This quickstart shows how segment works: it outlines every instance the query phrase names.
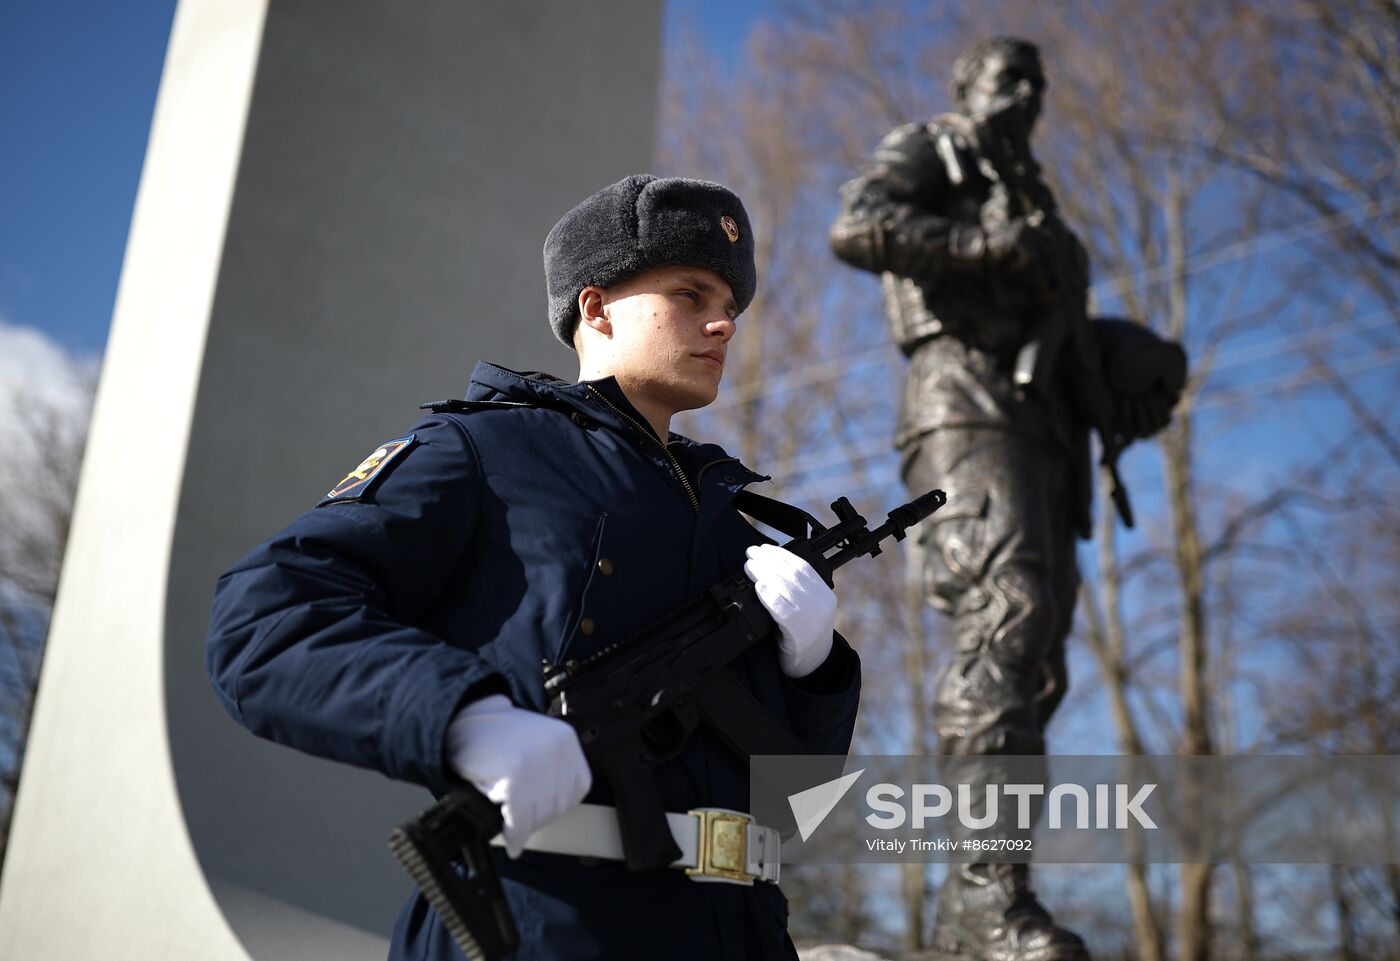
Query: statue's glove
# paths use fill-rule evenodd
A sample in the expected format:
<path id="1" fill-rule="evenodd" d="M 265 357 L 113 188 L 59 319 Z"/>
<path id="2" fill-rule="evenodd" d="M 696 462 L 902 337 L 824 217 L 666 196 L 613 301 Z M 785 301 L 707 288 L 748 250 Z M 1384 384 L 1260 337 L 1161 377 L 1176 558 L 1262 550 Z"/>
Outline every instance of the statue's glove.
<path id="1" fill-rule="evenodd" d="M 1046 304 L 1052 303 L 1060 296 L 1062 279 L 1057 275 L 1054 256 L 1056 237 L 1042 225 L 1036 225 L 1024 218 L 1015 218 L 1000 226 L 989 229 L 986 234 L 985 270 L 997 280 L 1014 286 L 1029 293 L 1036 302 Z"/>
<path id="2" fill-rule="evenodd" d="M 1179 395 L 1171 395 L 1159 386 L 1155 386 L 1146 392 L 1132 395 L 1120 395 L 1116 398 L 1114 412 L 1117 429 L 1126 437 L 1134 439 L 1145 439 L 1164 429 L 1170 421 L 1171 413 Z"/>
<path id="3" fill-rule="evenodd" d="M 749 547 L 744 572 L 754 584 L 757 597 L 779 627 L 778 650 L 780 666 L 786 676 L 795 679 L 805 677 L 823 664 L 831 652 L 837 601 L 835 593 L 821 578 L 809 563 L 786 549 L 773 545 L 757 545 Z"/>
<path id="4" fill-rule="evenodd" d="M 1028 274 L 1049 264 L 1051 239 L 1043 229 L 1030 223 L 1027 219 L 1018 217 L 988 231 L 986 241 L 986 262 L 988 267 L 1014 275 Z"/>
<path id="5" fill-rule="evenodd" d="M 1187 355 L 1178 343 L 1160 337 L 1144 325 L 1122 318 L 1095 318 L 1093 325 L 1106 379 L 1113 393 L 1115 428 L 1127 438 L 1136 439 L 1149 437 L 1166 427 L 1185 387 L 1188 369 Z"/>
<path id="6" fill-rule="evenodd" d="M 494 694 L 468 704 L 450 722 L 446 738 L 446 752 L 451 769 L 502 807 L 503 835 L 508 856 L 518 858 L 531 834 L 582 801 L 591 786 L 592 775 L 573 726 L 538 712 L 518 708 L 504 695 Z"/>

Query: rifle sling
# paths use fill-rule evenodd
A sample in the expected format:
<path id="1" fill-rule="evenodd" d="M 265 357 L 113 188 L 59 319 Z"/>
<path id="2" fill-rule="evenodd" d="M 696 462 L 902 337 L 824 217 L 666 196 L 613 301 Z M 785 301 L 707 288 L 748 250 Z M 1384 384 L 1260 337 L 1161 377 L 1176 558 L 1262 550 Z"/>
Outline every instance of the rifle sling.
<path id="1" fill-rule="evenodd" d="M 763 524 L 792 538 L 803 538 L 825 529 L 814 517 L 802 509 L 746 489 L 738 492 L 732 501 L 735 508 Z"/>
<path id="2" fill-rule="evenodd" d="M 747 764 L 752 755 L 803 754 L 808 752 L 802 741 L 787 731 L 735 678 L 728 669 L 717 672 L 694 690 L 691 695 L 705 721 L 730 751 Z"/>

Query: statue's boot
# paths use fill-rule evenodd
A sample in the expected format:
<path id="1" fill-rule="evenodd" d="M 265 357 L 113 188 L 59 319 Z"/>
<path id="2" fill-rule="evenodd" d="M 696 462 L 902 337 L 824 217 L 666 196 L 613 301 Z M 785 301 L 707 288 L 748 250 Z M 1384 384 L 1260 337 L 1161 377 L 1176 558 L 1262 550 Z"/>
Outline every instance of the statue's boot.
<path id="1" fill-rule="evenodd" d="M 1055 925 L 1050 914 L 1036 898 L 1029 884 L 1029 866 L 1024 864 L 952 864 L 939 895 L 936 924 L 933 934 L 933 958 L 937 961 L 1090 961 L 1083 941 L 1076 934 Z"/>

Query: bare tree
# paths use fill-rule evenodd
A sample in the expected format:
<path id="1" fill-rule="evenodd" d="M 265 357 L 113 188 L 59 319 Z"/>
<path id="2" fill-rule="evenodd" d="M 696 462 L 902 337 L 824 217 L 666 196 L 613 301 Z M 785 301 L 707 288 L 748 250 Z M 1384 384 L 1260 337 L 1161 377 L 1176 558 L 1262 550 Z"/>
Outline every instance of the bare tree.
<path id="1" fill-rule="evenodd" d="M 1146 509 L 1142 531 L 1119 536 L 1101 505 L 1097 553 L 1087 558 L 1082 633 L 1097 660 L 1117 751 L 1204 753 L 1251 746 L 1233 738 L 1239 691 L 1278 683 L 1277 664 L 1254 655 L 1279 632 L 1236 643 L 1286 583 L 1296 587 L 1298 550 L 1282 518 L 1298 502 L 1335 483 L 1352 451 L 1341 442 L 1361 431 L 1398 464 L 1392 405 L 1354 376 L 1396 359 L 1384 305 L 1396 303 L 1396 220 L 1382 216 L 1395 197 L 1397 37 L 1394 0 L 1179 3 L 960 4 L 838 1 L 783 4 L 733 73 L 717 79 L 709 53 L 672 61 L 673 92 L 687 103 L 664 127 L 686 130 L 685 149 L 667 154 L 674 171 L 727 180 L 755 205 L 761 240 L 760 288 L 768 292 L 740 322 L 755 356 L 743 358 L 739 397 L 715 422 L 799 499 L 845 485 L 893 500 L 899 493 L 887 444 L 900 361 L 886 345 L 876 285 L 833 266 L 823 245 L 836 188 L 896 123 L 926 119 L 947 106 L 943 87 L 954 54 L 989 33 L 1017 32 L 1042 45 L 1051 85 L 1038 146 L 1071 225 L 1083 235 L 1094 265 L 1096 310 L 1136 317 L 1188 345 L 1194 372 L 1175 424 L 1152 448 L 1160 454 L 1160 481 L 1135 448 L 1126 469 Z M 1126 913 L 1139 959 L 1201 961 L 1212 953 L 1212 934 L 1250 960 L 1266 956 L 1271 942 L 1254 928 L 1254 904 L 1276 897 L 1285 880 L 1235 866 L 1233 892 L 1216 891 L 1209 866 L 1184 866 L 1176 874 L 1129 866 Z M 862 709 L 863 742 L 927 750 L 925 681 L 937 649 L 935 622 L 913 604 L 908 580 L 883 569 L 859 585 L 879 610 L 859 612 L 867 688 L 887 695 Z M 1305 410 L 1320 384 L 1341 401 L 1342 421 L 1293 453 L 1262 478 L 1202 472 L 1228 440 L 1266 421 L 1281 400 Z M 909 869 L 899 887 L 907 947 L 922 945 L 927 878 Z M 1399 527 L 1394 503 L 1369 522 Z M 1399 557 L 1378 567 L 1391 591 Z M 1337 614 L 1338 599 L 1317 597 L 1311 607 Z M 1341 349 L 1354 341 L 1376 348 L 1362 358 Z M 1364 887 L 1350 871 L 1343 886 L 1350 898 Z M 1232 895 L 1234 922 L 1212 907 Z M 1315 673 L 1317 704 L 1329 703 Z M 1373 889 L 1400 891 L 1393 877 Z M 1338 509 L 1355 513 L 1359 494 Z"/>
<path id="2" fill-rule="evenodd" d="M 865 353 L 879 364 L 888 349 L 881 328 L 868 326 L 868 312 L 849 308 L 843 272 L 832 269 L 825 241 L 824 211 L 809 202 L 825 188 L 826 152 L 813 146 L 810 136 L 824 132 L 819 88 L 782 70 L 772 51 L 773 35 L 760 32 L 750 39 L 749 56 L 756 68 L 724 76 L 706 67 L 714 60 L 692 42 L 671 50 L 672 69 L 663 104 L 662 166 L 670 173 L 722 181 L 744 197 L 754 229 L 758 290 L 729 349 L 725 388 L 716 404 L 687 418 L 677 429 L 723 440 L 748 463 L 774 476 L 773 493 L 820 513 L 823 502 L 848 493 L 874 516 L 904 492 L 863 451 L 887 443 L 894 391 L 851 389 L 862 373 L 845 365 L 852 353 Z M 904 677 L 900 660 L 929 641 L 922 624 L 911 626 L 896 551 L 879 563 L 854 565 L 842 571 L 839 629 L 859 646 L 867 679 Z M 785 887 L 794 903 L 794 935 L 809 940 L 883 938 L 869 906 L 873 891 L 899 875 L 873 865 L 803 866 L 785 873 Z M 906 688 L 887 703 L 871 698 L 862 707 L 855 747 L 889 753 L 892 738 L 924 728 L 899 715 L 899 705 L 923 714 L 921 692 Z M 907 931 L 918 931 L 927 888 L 914 884 Z"/>
<path id="3" fill-rule="evenodd" d="M 1302 229 L 1302 238 L 1322 267 L 1367 293 L 1368 313 L 1385 312 L 1390 324 L 1368 326 L 1364 336 L 1373 350 L 1395 350 L 1400 341 L 1400 221 L 1396 216 L 1400 173 L 1400 11 L 1393 0 L 1297 0 L 1254 6 L 1241 0 L 1229 4 L 1263 41 L 1250 45 L 1249 81 L 1272 96 L 1262 103 L 1219 95 L 1207 103 L 1213 122 L 1197 131 L 1178 135 L 1210 161 L 1245 172 L 1272 190 Z M 1313 368 L 1389 458 L 1400 465 L 1400 433 L 1391 417 L 1394 395 L 1370 400 L 1357 391 L 1324 348 L 1310 350 Z"/>
<path id="4" fill-rule="evenodd" d="M 77 396 L 55 399 L 40 392 L 28 393 L 21 384 L 1 384 L 0 412 L 4 412 L 11 456 L 0 462 L 0 862 L 6 849 L 13 802 L 18 785 L 50 613 L 54 605 L 84 445 L 93 384 L 91 377 L 74 372 Z"/>
<path id="5" fill-rule="evenodd" d="M 1289 649 L 1298 666 L 1291 679 L 1275 688 L 1280 697 L 1269 709 L 1269 723 L 1278 747 L 1339 754 L 1394 754 L 1400 751 L 1400 650 L 1393 640 L 1400 627 L 1400 587 L 1394 573 L 1400 565 L 1400 537 L 1396 532 L 1397 505 L 1383 494 L 1370 490 L 1371 467 L 1362 470 L 1348 498 L 1358 509 L 1332 512 L 1323 551 L 1296 510 L 1289 512 L 1284 521 L 1307 566 L 1311 586 L 1275 615 L 1270 632 Z M 1356 957 L 1364 940 L 1400 946 L 1400 866 L 1334 869 L 1329 878 L 1341 952 Z M 1398 826 L 1386 820 L 1390 844 L 1394 844 Z"/>

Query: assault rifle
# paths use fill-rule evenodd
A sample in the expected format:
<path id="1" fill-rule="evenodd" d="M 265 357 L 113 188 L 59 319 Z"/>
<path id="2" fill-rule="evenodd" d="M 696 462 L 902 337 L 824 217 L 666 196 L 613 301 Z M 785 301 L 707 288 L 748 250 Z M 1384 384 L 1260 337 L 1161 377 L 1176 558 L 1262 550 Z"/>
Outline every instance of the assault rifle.
<path id="1" fill-rule="evenodd" d="M 550 713 L 573 724 L 593 771 L 610 785 L 617 808 L 626 864 L 632 870 L 663 868 L 682 856 L 670 833 L 653 769 L 678 754 L 697 726 L 703 721 L 725 747 L 747 763 L 751 755 L 805 753 L 803 744 L 763 708 L 726 668 L 747 649 L 772 637 L 777 629 L 742 569 L 632 636 L 585 658 L 545 667 L 545 691 L 550 697 Z M 514 948 L 519 939 L 486 845 L 501 828 L 500 810 L 473 786 L 463 784 L 419 817 L 392 832 L 390 846 L 470 961 L 493 961 Z M 890 512 L 887 521 L 873 531 L 844 496 L 831 505 L 838 522 L 828 529 L 804 511 L 745 491 L 736 497 L 734 506 L 794 539 L 783 546 L 805 559 L 830 586 L 836 569 L 858 556 L 878 556 L 885 538 L 904 539 L 907 530 L 946 503 L 945 492 L 936 489 Z M 453 859 L 464 860 L 465 873 L 454 866 Z"/>
<path id="2" fill-rule="evenodd" d="M 1034 226 L 1041 228 L 1049 236 L 1054 304 L 1033 338 L 1018 352 L 1012 376 L 1018 391 L 1045 394 L 1050 388 L 1061 352 L 1068 350 L 1073 369 L 1072 385 L 1079 407 L 1100 439 L 1101 463 L 1110 478 L 1112 500 L 1126 528 L 1135 526 L 1129 496 L 1118 472 L 1118 460 L 1129 441 L 1115 426 L 1114 404 L 1083 295 L 1088 279 L 1077 257 L 1067 228 L 1059 217 L 1054 200 L 1039 177 L 1039 167 L 1029 149 L 1029 129 L 1023 104 L 1030 91 L 1024 88 L 998 104 L 988 114 L 973 118 L 980 147 L 1009 193 L 1012 204 Z"/>

